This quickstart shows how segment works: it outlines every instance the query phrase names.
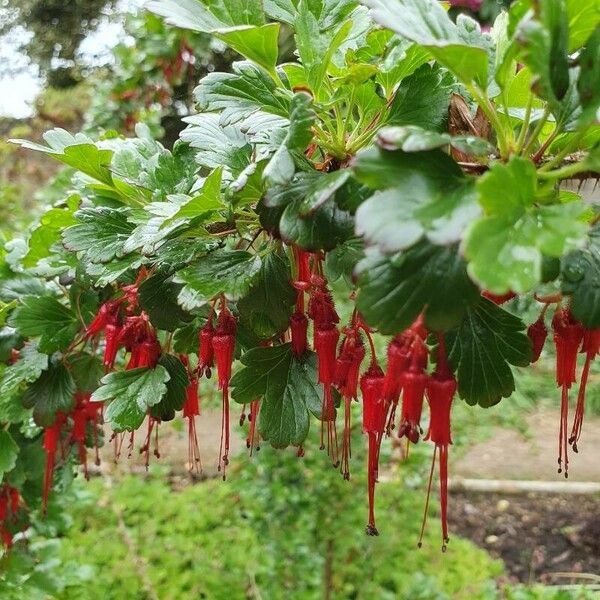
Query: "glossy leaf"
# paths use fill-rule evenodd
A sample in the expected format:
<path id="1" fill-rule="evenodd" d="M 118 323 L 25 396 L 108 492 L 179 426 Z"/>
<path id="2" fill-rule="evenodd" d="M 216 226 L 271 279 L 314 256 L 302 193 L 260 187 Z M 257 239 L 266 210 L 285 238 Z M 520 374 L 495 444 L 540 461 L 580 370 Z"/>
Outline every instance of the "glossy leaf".
<path id="1" fill-rule="evenodd" d="M 465 263 L 454 248 L 439 247 L 423 242 L 400 254 L 388 257 L 375 250 L 367 251 L 366 258 L 357 265 L 359 291 L 356 306 L 369 325 L 375 327 L 383 334 L 397 334 L 408 328 L 423 311 L 426 325 L 432 330 L 448 330 L 459 325 L 466 314 L 468 308 L 479 296 L 479 292 L 467 275 Z"/>
<path id="2" fill-rule="evenodd" d="M 531 360 L 531 342 L 525 332 L 525 323 L 492 302 L 482 298 L 477 304 L 469 309 L 467 315 L 459 329 L 447 335 L 446 341 L 451 364 L 456 371 L 459 384 L 458 393 L 468 404 L 488 407 L 498 403 L 503 398 L 508 398 L 516 388 L 510 365 L 525 367 Z"/>
<path id="3" fill-rule="evenodd" d="M 246 295 L 259 275 L 261 264 L 261 258 L 246 251 L 235 251 L 219 250 L 199 259 L 196 263 L 181 271 L 179 275 L 188 288 L 206 301 L 221 294 L 225 294 L 229 298 L 233 300 L 238 299 Z"/>
<path id="4" fill-rule="evenodd" d="M 55 420 L 57 411 L 67 415 L 74 406 L 74 394 L 76 390 L 75 383 L 71 374 L 63 363 L 51 364 L 51 365 L 41 373 L 40 377 L 29 386 L 22 397 L 22 403 L 27 408 L 33 408 L 33 417 L 36 424 L 45 427 L 52 425 Z"/>
<path id="5" fill-rule="evenodd" d="M 51 353 L 57 350 L 65 350 L 73 340 L 81 325 L 78 321 L 74 312 L 50 296 L 26 296 L 22 301 L 20 305 L 15 309 L 10 318 L 10 323 L 17 328 L 22 337 L 40 336 L 39 348 L 42 352 Z"/>
<path id="6" fill-rule="evenodd" d="M 278 346 L 255 348 L 245 353 L 242 359 L 243 368 L 235 374 L 231 382 L 233 399 L 237 402 L 245 404 L 262 397 L 258 426 L 261 437 L 277 448 L 302 444 L 309 432 L 309 412 L 320 412 L 322 388 L 316 381 L 316 356 L 312 353 L 308 353 L 300 360 L 293 356 L 290 343 Z"/>
<path id="7" fill-rule="evenodd" d="M 248 294 L 237 303 L 242 319 L 259 338 L 269 338 L 282 333 L 287 329 L 297 294 L 295 289 L 290 285 L 291 273 L 288 257 L 282 251 L 274 250 L 264 256 L 258 276 Z"/>
<path id="8" fill-rule="evenodd" d="M 154 369 L 146 368 L 141 368 L 111 373 L 103 377 L 101 387 L 97 389 L 91 397 L 91 401 L 102 401 L 109 402 L 104 411 L 104 418 L 115 431 L 133 430 L 138 428 L 142 423 L 149 408 L 160 402 L 167 390 L 167 383 L 171 377 L 165 367 L 159 364 Z"/>

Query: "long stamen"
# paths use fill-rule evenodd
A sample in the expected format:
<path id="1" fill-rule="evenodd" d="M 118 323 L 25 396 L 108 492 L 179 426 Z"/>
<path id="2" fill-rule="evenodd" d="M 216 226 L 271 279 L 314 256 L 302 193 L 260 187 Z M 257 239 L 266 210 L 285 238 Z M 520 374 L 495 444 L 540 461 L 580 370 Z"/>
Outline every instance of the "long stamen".
<path id="1" fill-rule="evenodd" d="M 435 466 L 437 451 L 437 444 L 434 448 L 434 450 L 430 472 L 428 482 L 427 494 L 422 523 L 419 539 L 417 545 L 418 549 L 422 547 L 422 542 L 426 525 L 427 518 L 432 484 L 434 470 Z"/>

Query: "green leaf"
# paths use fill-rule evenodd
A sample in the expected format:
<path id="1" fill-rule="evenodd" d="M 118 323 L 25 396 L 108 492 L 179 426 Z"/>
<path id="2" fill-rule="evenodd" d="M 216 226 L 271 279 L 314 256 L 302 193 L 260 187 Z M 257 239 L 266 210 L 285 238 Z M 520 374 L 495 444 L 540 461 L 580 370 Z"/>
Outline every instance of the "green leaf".
<path id="1" fill-rule="evenodd" d="M 140 308 L 146 312 L 152 324 L 158 329 L 174 331 L 182 324 L 191 320 L 191 315 L 182 309 L 176 300 L 183 286 L 173 282 L 171 277 L 158 273 L 146 279 L 139 287 L 138 298 Z"/>
<path id="2" fill-rule="evenodd" d="M 246 136 L 236 127 L 232 125 L 224 126 L 220 124 L 220 115 L 211 113 L 203 113 L 183 119 L 190 124 L 180 135 L 181 139 L 197 150 L 196 161 L 200 166 L 212 169 L 222 166 L 225 172 L 235 179 L 250 163 L 251 147 Z"/>
<path id="3" fill-rule="evenodd" d="M 73 340 L 80 327 L 80 325 L 74 312 L 60 303 L 54 298 L 50 296 L 26 296 L 12 314 L 10 320 L 11 325 L 15 327 L 23 337 L 40 336 L 39 348 L 42 352 L 51 353 L 57 350 L 65 350 Z"/>
<path id="4" fill-rule="evenodd" d="M 211 33 L 216 30 L 237 25 L 262 25 L 265 21 L 261 3 L 254 0 L 151 0 L 144 5 L 146 9 L 164 17 L 167 22 L 175 26 L 204 33 Z"/>
<path id="5" fill-rule="evenodd" d="M 445 331 L 457 326 L 465 316 L 468 308 L 479 296 L 479 292 L 467 275 L 464 261 L 453 247 L 440 247 L 423 242 L 402 253 L 391 257 L 383 255 L 375 250 L 367 251 L 366 258 L 357 265 L 359 291 L 356 306 L 369 325 L 377 328 L 382 334 L 396 334 L 408 328 L 423 311 L 427 327 L 434 331 Z"/>
<path id="6" fill-rule="evenodd" d="M 594 329 L 600 327 L 600 236 L 597 227 L 592 230 L 589 243 L 586 248 L 567 254 L 561 261 L 562 292 L 571 296 L 570 308 L 576 319 L 589 329 Z"/>
<path id="7" fill-rule="evenodd" d="M 4 475 L 12 470 L 16 465 L 17 459 L 19 452 L 19 447 L 7 430 L 0 429 L 0 479 L 4 477 Z"/>
<path id="8" fill-rule="evenodd" d="M 217 168 L 208 176 L 199 194 L 191 198 L 185 196 L 169 197 L 169 201 L 180 203 L 180 207 L 171 218 L 167 218 L 162 224 L 162 228 L 179 219 L 187 219 L 189 220 L 199 218 L 199 221 L 193 222 L 196 224 L 210 218 L 211 214 L 219 210 L 223 210 L 226 206 L 222 199 L 221 191 L 220 193 L 222 169 Z"/>
<path id="9" fill-rule="evenodd" d="M 0 384 L 0 398 L 7 398 L 15 393 L 23 383 L 30 383 L 38 379 L 43 371 L 48 368 L 48 355 L 38 352 L 36 345 L 28 344 L 21 349 L 18 360 L 5 368 Z"/>
<path id="10" fill-rule="evenodd" d="M 268 70 L 273 69 L 277 62 L 278 48 L 279 23 L 266 24 L 261 2 L 253 0 L 176 0 L 152 0 L 145 5 L 147 9 L 166 18 L 167 22 L 180 27 L 204 33 L 211 33 L 235 50 Z"/>
<path id="11" fill-rule="evenodd" d="M 233 121 L 247 116 L 260 110 L 283 117 L 287 117 L 289 112 L 289 101 L 283 96 L 276 93 L 277 89 L 272 79 L 266 75 L 264 71 L 251 63 L 243 61 L 232 63 L 232 73 L 213 72 L 203 77 L 194 91 L 194 95 L 201 111 L 222 111 L 223 122 Z"/>
<path id="12" fill-rule="evenodd" d="M 218 250 L 200 259 L 179 273 L 179 276 L 186 285 L 184 291 L 188 289 L 199 294 L 205 301 L 224 293 L 230 300 L 236 300 L 246 295 L 259 275 L 261 264 L 260 257 L 245 251 Z"/>
<path id="13" fill-rule="evenodd" d="M 401 150 L 405 152 L 421 152 L 451 146 L 462 152 L 476 156 L 485 156 L 494 152 L 494 147 L 485 139 L 470 135 L 451 136 L 446 133 L 440 133 L 424 129 L 417 126 L 410 125 L 406 126 L 385 127 L 378 132 L 377 142 L 380 147 L 387 150 Z"/>
<path id="14" fill-rule="evenodd" d="M 359 207 L 356 214 L 356 234 L 363 236 L 367 244 L 374 245 L 383 253 L 393 253 L 411 246 L 425 236 L 433 244 L 446 245 L 459 241 L 468 225 L 481 214 L 473 179 L 465 179 L 461 185 L 449 185 L 442 187 L 431 185 L 429 181 L 416 174 L 403 186 L 376 193 Z"/>
<path id="15" fill-rule="evenodd" d="M 418 69 L 411 75 L 402 81 L 395 93 L 393 101 L 387 114 L 386 124 L 393 125 L 413 125 L 432 131 L 447 131 L 448 109 L 451 91 L 452 78 L 438 66 L 432 66 L 425 64 Z"/>
<path id="16" fill-rule="evenodd" d="M 535 200 L 537 178 L 535 165 L 529 160 L 515 156 L 507 165 L 497 162 L 492 164 L 491 168 L 478 180 L 479 202 L 487 214 L 496 215 L 510 215 L 523 209 L 532 206 Z"/>
<path id="17" fill-rule="evenodd" d="M 455 24 L 450 18 L 440 3 L 435 0 L 361 0 L 362 4 L 370 8 L 375 21 L 408 39 L 419 44 L 427 49 L 439 63 L 445 66 L 463 82 L 468 84 L 475 83 L 484 88 L 487 87 L 488 71 L 488 57 L 485 43 L 482 38 L 478 24 L 470 18 L 461 15 Z"/>
<path id="18" fill-rule="evenodd" d="M 509 397 L 515 389 L 514 377 L 509 365 L 526 367 L 531 361 L 531 342 L 525 332 L 525 324 L 518 318 L 488 300 L 481 298 L 477 305 L 469 309 L 467 316 L 460 327 L 454 332 L 447 334 L 446 341 L 451 365 L 456 371 L 458 382 L 458 393 L 468 404 L 486 407 L 495 405 L 503 398 Z"/>
<path id="19" fill-rule="evenodd" d="M 107 185 L 112 186 L 112 178 L 109 168 L 113 154 L 111 150 L 98 148 L 92 140 L 83 134 L 79 133 L 74 136 L 65 130 L 59 128 L 46 132 L 43 137 L 48 146 L 41 145 L 25 140 L 10 140 L 21 145 L 25 148 L 43 152 L 64 163 Z"/>
<path id="20" fill-rule="evenodd" d="M 41 217 L 38 225 L 31 231 L 28 243 L 28 251 L 22 261 L 23 266 L 27 268 L 34 267 L 42 259 L 48 257 L 51 253 L 51 247 L 60 240 L 61 231 L 77 222 L 73 215 L 79 196 L 72 196 L 68 201 L 67 207 L 61 208 L 53 208 L 49 210 Z"/>
<path id="21" fill-rule="evenodd" d="M 215 37 L 220 39 L 240 54 L 271 72 L 273 72 L 277 63 L 278 53 L 279 23 L 271 23 L 257 27 L 249 26 L 243 26 L 215 31 Z"/>
<path id="22" fill-rule="evenodd" d="M 584 115 L 578 119 L 580 124 L 597 119 L 597 114 L 600 108 L 600 26 L 598 26 L 587 41 L 585 46 L 580 55 L 578 61 L 580 66 L 580 70 L 577 85 L 577 90 Z"/>
<path id="23" fill-rule="evenodd" d="M 43 371 L 38 379 L 29 386 L 23 395 L 22 402 L 26 408 L 33 408 L 33 415 L 35 423 L 40 426 L 45 427 L 52 425 L 55 420 L 57 411 L 68 414 L 74 406 L 74 394 L 76 390 L 75 383 L 71 374 L 64 364 L 59 363 L 50 365 L 47 370 Z"/>
<path id="24" fill-rule="evenodd" d="M 104 418 L 115 431 L 136 430 L 142 423 L 149 408 L 159 403 L 167 391 L 167 383 L 171 377 L 165 367 L 160 364 L 153 369 L 147 368 L 141 368 L 111 373 L 101 379 L 102 386 L 95 391 L 91 397 L 91 401 L 110 401 L 104 411 Z"/>
<path id="25" fill-rule="evenodd" d="M 269 338 L 281 334 L 287 329 L 297 294 L 294 288 L 290 285 L 291 275 L 289 260 L 283 251 L 279 250 L 271 251 L 263 258 L 258 276 L 248 294 L 238 302 L 237 306 L 243 322 L 260 338 Z"/>
<path id="26" fill-rule="evenodd" d="M 469 262 L 469 274 L 484 288 L 496 294 L 502 294 L 511 290 L 517 293 L 522 293 L 532 290 L 542 279 L 543 255 L 559 257 L 583 244 L 587 228 L 587 224 L 580 219 L 587 211 L 582 202 L 573 202 L 565 205 L 545 206 L 533 208 L 517 217 L 503 216 L 489 216 L 476 221 L 467 232 L 464 242 L 464 251 Z"/>
<path id="27" fill-rule="evenodd" d="M 170 354 L 163 354 L 158 363 L 165 368 L 170 377 L 166 385 L 166 392 L 160 402 L 150 407 L 150 413 L 153 417 L 164 421 L 173 419 L 176 411 L 181 410 L 186 400 L 186 389 L 189 384 L 189 377 L 186 369 L 179 358 Z"/>
<path id="28" fill-rule="evenodd" d="M 559 112 L 560 108 L 559 104 L 566 94 L 569 87 L 569 64 L 568 47 L 569 43 L 568 18 L 564 0 L 546 0 L 537 4 L 534 13 L 527 16 L 519 25 L 516 35 L 517 42 L 522 46 L 521 59 L 530 69 L 534 76 L 533 83 L 533 89 L 537 95 L 549 103 L 554 113 Z"/>
<path id="29" fill-rule="evenodd" d="M 135 226 L 127 221 L 128 208 L 115 209 L 103 207 L 81 209 L 74 215 L 79 223 L 64 230 L 62 236 L 65 247 L 74 252 L 82 252 L 85 259 L 93 263 L 105 263 L 125 255 L 124 245 Z"/>
<path id="30" fill-rule="evenodd" d="M 439 149 L 418 153 L 412 152 L 408 153 L 400 151 L 389 152 L 375 147 L 360 151 L 352 164 L 356 178 L 373 189 L 383 189 L 395 187 L 408 187 L 413 179 L 423 182 L 427 181 L 428 185 L 439 189 L 445 186 L 453 186 L 460 182 L 464 177 L 460 168 L 452 158 Z"/>
<path id="31" fill-rule="evenodd" d="M 281 237 L 288 243 L 294 243 L 309 251 L 330 250 L 353 235 L 354 221 L 349 213 L 340 209 L 333 200 L 329 200 L 311 213 L 304 215 L 304 200 L 296 200 L 287 206 L 283 212 L 279 225 Z"/>
<path id="32" fill-rule="evenodd" d="M 317 95 L 331 62 L 333 55 L 347 37 L 352 27 L 352 20 L 346 20 L 343 24 L 328 28 L 321 25 L 318 17 L 315 13 L 319 3 L 306 0 L 301 0 L 298 4 L 298 12 L 294 22 L 295 28 L 295 38 L 299 56 L 305 71 L 307 82 L 313 93 Z"/>
<path id="33" fill-rule="evenodd" d="M 357 264 L 364 256 L 364 245 L 362 240 L 357 238 L 351 238 L 335 248 L 331 251 L 327 253 L 325 261 L 325 274 L 328 281 L 332 283 L 343 277 L 348 285 L 352 285 L 354 271 Z"/>
<path id="34" fill-rule="evenodd" d="M 307 437 L 310 423 L 309 411 L 314 413 L 320 411 L 321 401 L 321 386 L 317 384 L 316 355 L 308 353 L 300 360 L 293 356 L 290 343 L 277 346 L 252 349 L 244 354 L 241 360 L 244 367 L 236 373 L 232 379 L 232 398 L 237 402 L 245 404 L 262 397 L 258 426 L 261 436 L 274 447 L 281 448 L 291 445 L 300 445 Z"/>
<path id="35" fill-rule="evenodd" d="M 291 181 L 295 173 L 296 169 L 293 153 L 297 152 L 301 153 L 305 151 L 313 137 L 312 128 L 316 117 L 312 105 L 312 98 L 304 92 L 295 93 L 291 102 L 289 117 L 290 123 L 285 137 L 282 143 L 270 160 L 263 171 L 263 178 L 272 185 L 283 185 Z"/>
<path id="36" fill-rule="evenodd" d="M 69 367 L 78 391 L 91 393 L 97 389 L 105 372 L 102 362 L 98 356 L 84 352 L 80 352 L 69 356 Z"/>
<path id="37" fill-rule="evenodd" d="M 6 320 L 11 312 L 17 305 L 17 299 L 7 303 L 0 301 L 0 328 L 4 326 Z"/>
<path id="38" fill-rule="evenodd" d="M 566 5 L 569 21 L 569 52 L 571 53 L 581 47 L 590 37 L 594 31 L 600 24 L 600 11 L 598 7 L 597 1 L 581 0 L 566 0 Z"/>

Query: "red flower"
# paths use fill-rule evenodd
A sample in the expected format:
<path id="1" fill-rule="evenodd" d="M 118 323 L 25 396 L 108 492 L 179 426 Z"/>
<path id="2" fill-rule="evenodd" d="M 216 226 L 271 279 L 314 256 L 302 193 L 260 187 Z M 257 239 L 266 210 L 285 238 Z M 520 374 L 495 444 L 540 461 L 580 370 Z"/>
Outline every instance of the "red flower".
<path id="1" fill-rule="evenodd" d="M 448 366 L 443 335 L 439 335 L 438 358 L 435 373 L 427 380 L 427 398 L 430 409 L 430 420 L 429 429 L 425 439 L 435 443 L 435 447 L 429 479 L 426 504 L 422 527 L 418 545 L 421 546 L 426 520 L 431 488 L 433 473 L 435 467 L 436 455 L 439 450 L 440 470 L 440 497 L 442 532 L 442 550 L 445 551 L 448 540 L 447 509 L 448 493 L 447 489 L 448 473 L 448 446 L 452 443 L 451 436 L 451 423 L 450 416 L 452 402 L 457 388 L 457 384 Z"/>
<path id="2" fill-rule="evenodd" d="M 200 414 L 200 408 L 198 392 L 199 391 L 198 378 L 190 371 L 188 357 L 185 355 L 180 355 L 181 360 L 188 370 L 189 384 L 186 389 L 186 399 L 183 408 L 183 415 L 188 421 L 188 463 L 190 471 L 202 471 L 202 466 L 198 443 L 195 418 Z"/>
<path id="3" fill-rule="evenodd" d="M 212 346 L 217 369 L 218 385 L 223 394 L 222 411 L 222 430 L 219 459 L 219 470 L 223 469 L 223 478 L 225 479 L 225 470 L 228 463 L 228 459 L 230 440 L 230 427 L 229 402 L 228 389 L 230 380 L 235 348 L 235 336 L 238 323 L 223 301 L 223 307 L 220 312 L 216 329 L 212 338 Z"/>
<path id="4" fill-rule="evenodd" d="M 386 404 L 383 396 L 384 382 L 383 372 L 374 360 L 370 367 L 363 375 L 360 382 L 363 401 L 363 432 L 368 435 L 368 482 L 369 516 L 366 534 L 373 536 L 379 535 L 375 524 L 374 503 L 375 483 L 377 482 L 378 472 L 379 452 L 381 441 L 385 427 L 386 415 Z"/>
<path id="5" fill-rule="evenodd" d="M 528 327 L 527 334 L 532 343 L 532 363 L 537 362 L 541 354 L 547 337 L 548 331 L 544 322 L 545 309 L 536 321 Z"/>
<path id="6" fill-rule="evenodd" d="M 576 382 L 577 355 L 583 338 L 583 328 L 572 316 L 568 308 L 558 308 L 555 313 L 552 322 L 556 352 L 556 378 L 558 386 L 562 388 L 561 401 L 561 411 L 559 435 L 558 470 L 559 474 L 564 470 L 564 476 L 568 478 L 568 435 L 567 431 L 568 423 L 568 396 L 571 385 Z"/>
<path id="7" fill-rule="evenodd" d="M 198 371 L 200 377 L 205 373 L 210 378 L 212 368 L 214 364 L 214 357 L 212 341 L 214 330 L 212 322 L 212 313 L 208 319 L 204 327 L 200 331 L 198 336 L 199 340 L 199 346 L 198 355 L 199 359 L 198 366 Z"/>
<path id="8" fill-rule="evenodd" d="M 574 420 L 571 433 L 568 441 L 571 445 L 574 451 L 578 452 L 577 444 L 580 437 L 584 416 L 585 396 L 591 363 L 600 351 L 600 329 L 584 330 L 583 341 L 581 352 L 586 354 L 585 362 L 582 372 Z"/>
<path id="9" fill-rule="evenodd" d="M 43 445 L 46 455 L 46 465 L 44 477 L 42 501 L 42 511 L 46 512 L 50 489 L 52 487 L 55 461 L 55 455 L 60 439 L 61 429 L 65 422 L 66 418 L 62 413 L 57 413 L 54 424 L 45 428 L 44 432 Z"/>
<path id="10" fill-rule="evenodd" d="M 410 349 L 410 366 L 401 375 L 401 383 L 403 391 L 402 402 L 402 410 L 398 435 L 400 437 L 406 436 L 410 442 L 417 443 L 421 433 L 420 422 L 427 379 L 425 372 L 428 356 L 428 351 L 420 336 L 415 336 Z"/>

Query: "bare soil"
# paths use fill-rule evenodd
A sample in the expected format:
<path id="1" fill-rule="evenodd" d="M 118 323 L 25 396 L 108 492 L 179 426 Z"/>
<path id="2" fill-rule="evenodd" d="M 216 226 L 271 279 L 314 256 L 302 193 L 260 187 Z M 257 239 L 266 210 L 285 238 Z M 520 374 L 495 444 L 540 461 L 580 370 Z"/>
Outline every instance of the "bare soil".
<path id="1" fill-rule="evenodd" d="M 451 495 L 449 510 L 452 530 L 457 534 L 470 539 L 496 557 L 503 559 L 510 579 L 514 581 L 562 584 L 569 583 L 600 583 L 600 497 L 563 494 L 539 494 L 505 495 L 490 493 L 456 492 Z M 541 409 L 526 418 L 530 434 L 526 437 L 513 430 L 497 429 L 487 441 L 471 447 L 454 461 L 451 473 L 455 476 L 466 478 L 565 481 L 557 472 L 557 449 L 559 412 Z M 600 482 L 600 462 L 597 457 L 600 446 L 600 418 L 586 416 L 578 454 L 570 452 L 569 480 Z"/>
<path id="2" fill-rule="evenodd" d="M 600 498 L 593 496 L 582 496 L 535 494 L 504 496 L 486 493 L 452 493 L 449 509 L 449 515 L 452 531 L 471 540 L 495 557 L 503 560 L 510 580 L 514 582 L 554 584 L 577 583 L 600 583 Z"/>

